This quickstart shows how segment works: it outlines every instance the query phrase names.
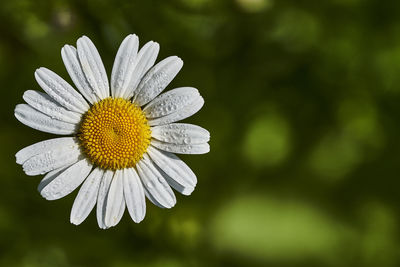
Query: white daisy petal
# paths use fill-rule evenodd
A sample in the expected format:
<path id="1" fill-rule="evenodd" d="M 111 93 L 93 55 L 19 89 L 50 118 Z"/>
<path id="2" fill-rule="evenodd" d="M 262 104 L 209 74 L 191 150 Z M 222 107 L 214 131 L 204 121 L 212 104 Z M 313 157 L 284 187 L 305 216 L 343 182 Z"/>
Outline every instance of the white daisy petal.
<path id="1" fill-rule="evenodd" d="M 23 98 L 30 106 L 47 115 L 54 119 L 69 123 L 78 124 L 81 119 L 81 114 L 68 110 L 56 102 L 49 96 L 45 93 L 40 92 L 32 90 L 24 91 Z"/>
<path id="2" fill-rule="evenodd" d="M 170 186 L 180 193 L 187 196 L 192 195 L 190 194 L 194 191 L 195 187 L 189 186 L 184 187 L 175 180 L 169 176 L 164 172 L 161 169 L 160 171 Z"/>
<path id="3" fill-rule="evenodd" d="M 105 220 L 106 209 L 107 203 L 107 197 L 110 186 L 114 175 L 114 171 L 110 170 L 106 170 L 104 173 L 100 186 L 98 193 L 97 202 L 97 207 L 96 211 L 97 221 L 100 228 L 104 229 L 108 228 L 105 224 L 104 220 Z"/>
<path id="4" fill-rule="evenodd" d="M 168 171 L 169 169 L 164 165 L 162 165 L 164 168 L 160 167 L 161 163 L 159 166 L 156 162 L 158 169 L 169 185 L 176 190 L 182 194 L 187 195 L 189 195 L 194 191 L 195 187 L 196 186 L 189 185 L 186 181 L 182 182 L 182 177 L 177 176 L 173 177 L 172 177 L 165 172 L 164 169 Z M 151 158 L 154 159 L 154 158 L 155 157 Z"/>
<path id="5" fill-rule="evenodd" d="M 109 189 L 107 198 L 105 218 L 104 222 L 107 227 L 111 227 L 117 225 L 121 219 L 125 208 L 125 202 L 123 188 L 123 170 L 117 170 L 113 178 Z"/>
<path id="6" fill-rule="evenodd" d="M 146 154 L 144 154 L 143 159 L 138 162 L 136 166 L 140 177 L 142 182 L 145 189 L 146 195 L 150 195 L 149 200 L 153 202 L 155 205 L 160 206 L 165 208 L 169 208 L 173 207 L 176 203 L 176 199 L 174 194 L 172 190 L 162 175 L 158 170 L 154 164 Z"/>
<path id="7" fill-rule="evenodd" d="M 117 53 L 114 63 L 111 76 L 111 95 L 116 98 L 120 97 L 124 97 L 124 95 L 127 90 L 135 68 L 136 63 L 136 59 L 139 43 L 138 37 L 132 33 L 126 37 L 121 44 Z"/>
<path id="8" fill-rule="evenodd" d="M 193 144 L 199 144 L 208 142 L 210 140 L 210 136 L 209 132 L 205 129 L 199 126 L 191 124 L 181 123 L 174 123 L 170 124 L 152 127 L 151 130 L 152 137 L 160 141 L 168 143 L 180 144 L 184 145 Z"/>
<path id="9" fill-rule="evenodd" d="M 26 104 L 18 104 L 15 109 L 14 114 L 17 119 L 22 123 L 34 129 L 45 132 L 62 135 L 67 135 L 75 133 L 77 125 L 57 120 L 50 117 L 38 111 L 30 106 Z"/>
<path id="10" fill-rule="evenodd" d="M 145 190 L 145 195 L 148 200 L 152 203 L 158 207 L 163 208 L 165 208 L 165 206 L 157 201 L 152 195 L 153 194 L 149 193 L 149 191 Z"/>
<path id="11" fill-rule="evenodd" d="M 148 104 L 143 110 L 149 120 L 149 126 L 161 125 L 171 123 L 176 121 L 181 120 L 190 116 L 197 112 L 203 106 L 204 102 L 197 89 L 190 87 L 182 87 L 171 90 L 157 97 Z"/>
<path id="12" fill-rule="evenodd" d="M 22 164 L 27 160 L 32 157 L 36 155 L 44 153 L 61 147 L 65 147 L 76 146 L 77 144 L 77 140 L 72 137 L 65 137 L 61 138 L 58 138 L 42 141 L 26 147 L 17 152 L 15 156 L 16 156 L 16 161 L 18 164 Z"/>
<path id="13" fill-rule="evenodd" d="M 26 174 L 32 176 L 46 173 L 53 170 L 64 166 L 70 164 L 76 163 L 81 155 L 81 152 L 78 144 L 72 144 L 67 146 L 61 146 L 53 147 L 49 150 L 31 157 L 23 163 L 23 169 Z"/>
<path id="14" fill-rule="evenodd" d="M 149 103 L 143 110 L 145 112 L 148 119 L 152 119 L 162 117 L 177 111 L 177 110 L 181 109 L 194 100 L 200 95 L 197 89 L 192 87 L 179 87 L 181 88 L 176 88 L 165 93 L 159 96 Z"/>
<path id="15" fill-rule="evenodd" d="M 169 152 L 161 151 L 154 147 L 150 146 L 149 147 L 147 152 L 155 164 L 166 174 L 179 184 L 184 187 L 195 187 L 197 183 L 197 179 L 196 176 L 190 168 L 180 159 L 175 155 Z"/>
<path id="16" fill-rule="evenodd" d="M 199 111 L 204 104 L 204 99 L 200 96 L 198 96 L 194 101 L 185 105 L 185 107 L 163 117 L 158 118 L 149 120 L 149 125 L 151 126 L 162 125 L 171 123 L 182 120 L 191 116 Z"/>
<path id="17" fill-rule="evenodd" d="M 152 41 L 147 42 L 139 51 L 137 55 L 133 64 L 132 76 L 130 78 L 129 84 L 126 91 L 124 93 L 123 98 L 130 99 L 136 92 L 137 87 L 140 81 L 146 73 L 154 64 L 156 60 L 159 50 L 159 44 Z"/>
<path id="18" fill-rule="evenodd" d="M 79 60 L 77 51 L 75 47 L 70 45 L 65 45 L 61 51 L 62 58 L 65 66 L 72 80 L 77 88 L 86 99 L 92 104 L 98 101 L 100 98 L 92 88 L 86 78 Z"/>
<path id="19" fill-rule="evenodd" d="M 77 188 L 86 178 L 90 172 L 92 168 L 92 164 L 87 159 L 83 159 L 68 168 L 49 183 L 42 189 L 40 193 L 45 199 L 50 200 L 54 200 L 59 199 L 67 195 Z"/>
<path id="20" fill-rule="evenodd" d="M 178 57 L 174 55 L 163 60 L 156 65 L 151 69 L 146 74 L 141 81 L 138 87 L 136 96 L 134 102 L 141 106 L 146 104 L 160 94 L 175 77 L 182 67 L 184 62 Z"/>
<path id="21" fill-rule="evenodd" d="M 197 144 L 191 145 L 182 145 L 170 143 L 166 143 L 155 139 L 152 139 L 150 144 L 162 150 L 169 152 L 181 154 L 204 154 L 209 152 L 210 151 L 210 147 L 208 143 Z"/>
<path id="22" fill-rule="evenodd" d="M 47 173 L 41 181 L 38 186 L 37 190 L 40 192 L 42 191 L 44 187 L 45 187 L 52 181 L 57 177 L 69 167 L 73 164 L 70 164 L 54 170 Z"/>
<path id="23" fill-rule="evenodd" d="M 74 201 L 70 216 L 70 222 L 76 225 L 78 225 L 84 221 L 90 213 L 94 206 L 95 206 L 99 190 L 100 185 L 104 172 L 101 168 L 95 168 L 91 173 L 86 179 L 79 191 Z"/>
<path id="24" fill-rule="evenodd" d="M 89 109 L 89 105 L 81 95 L 70 85 L 63 79 L 55 73 L 50 70 L 46 68 L 42 67 L 35 71 L 35 77 L 38 83 L 45 92 L 56 101 L 63 106 L 69 110 L 83 114 Z"/>
<path id="25" fill-rule="evenodd" d="M 100 56 L 95 46 L 89 38 L 85 36 L 83 36 L 77 40 L 77 50 L 79 59 L 85 76 L 91 87 L 91 88 L 95 90 L 100 99 L 103 99 L 109 97 L 109 87 L 107 75 L 103 64 Z"/>
<path id="26" fill-rule="evenodd" d="M 125 201 L 130 215 L 134 222 L 138 223 L 143 220 L 145 216 L 146 210 L 145 196 L 143 186 L 137 173 L 134 168 L 129 168 L 124 170 L 123 180 L 124 182 L 123 184 Z"/>

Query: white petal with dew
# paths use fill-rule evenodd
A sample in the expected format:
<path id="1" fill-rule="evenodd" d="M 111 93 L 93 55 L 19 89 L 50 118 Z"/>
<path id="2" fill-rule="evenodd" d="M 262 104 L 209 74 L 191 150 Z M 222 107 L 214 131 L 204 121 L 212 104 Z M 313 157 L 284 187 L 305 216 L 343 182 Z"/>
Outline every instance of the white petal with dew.
<path id="1" fill-rule="evenodd" d="M 181 123 L 174 123 L 170 124 L 158 126 L 151 127 L 151 133 L 152 137 L 160 141 L 168 143 L 179 144 L 183 145 L 194 144 L 200 144 L 208 142 L 210 139 L 210 133 L 205 129 L 199 126 L 191 124 Z"/>
<path id="2" fill-rule="evenodd" d="M 155 147 L 149 146 L 148 153 L 151 158 L 158 167 L 166 174 L 174 180 L 179 184 L 184 187 L 195 187 L 197 183 L 197 179 L 196 176 L 190 168 L 180 159 L 175 155 L 171 153 L 159 150 Z"/>
<path id="3" fill-rule="evenodd" d="M 132 76 L 129 81 L 128 90 L 125 91 L 123 97 L 126 99 L 130 99 L 136 92 L 137 87 L 139 83 L 148 70 L 153 66 L 156 60 L 159 50 L 159 44 L 152 41 L 147 42 L 139 51 L 135 59 L 134 65 L 134 69 L 132 72 Z"/>
<path id="4" fill-rule="evenodd" d="M 32 128 L 40 131 L 45 132 L 62 135 L 67 135 L 75 133 L 77 129 L 77 125 L 57 120 L 50 117 L 41 112 L 26 104 L 18 104 L 15 109 L 14 114 L 17 119 L 22 123 Z"/>
<path id="5" fill-rule="evenodd" d="M 175 56 L 171 56 L 161 61 L 148 71 L 141 81 L 138 87 L 136 96 L 134 102 L 141 106 L 146 104 L 153 99 L 162 92 L 175 77 L 182 67 L 183 66 L 183 62 L 180 58 Z"/>
<path id="6" fill-rule="evenodd" d="M 118 50 L 113 66 L 111 77 L 111 95 L 116 98 L 123 97 L 128 89 L 129 84 L 136 66 L 136 60 L 139 43 L 138 37 L 132 33 L 126 37 L 121 44 Z"/>
<path id="7" fill-rule="evenodd" d="M 30 106 L 54 119 L 69 123 L 76 124 L 80 122 L 82 114 L 81 114 L 68 110 L 59 104 L 49 96 L 45 93 L 40 92 L 32 90 L 24 91 L 23 98 Z"/>
<path id="8" fill-rule="evenodd" d="M 114 171 L 110 170 L 106 170 L 104 173 L 100 186 L 98 193 L 96 215 L 98 224 L 100 228 L 104 229 L 108 228 L 105 224 L 105 218 L 107 202 L 107 197 L 110 186 L 114 175 Z"/>
<path id="9" fill-rule="evenodd" d="M 64 146 L 54 147 L 50 150 L 36 155 L 30 158 L 23 163 L 23 169 L 26 174 L 31 176 L 36 175 L 43 174 L 66 165 L 76 163 L 81 155 L 81 152 L 78 144 L 70 144 L 72 145 Z"/>
<path id="10" fill-rule="evenodd" d="M 19 164 L 23 164 L 25 161 L 34 156 L 40 154 L 59 148 L 66 147 L 73 147 L 77 145 L 78 144 L 76 139 L 72 137 L 61 137 L 63 138 L 59 138 L 51 139 L 39 142 L 26 147 L 17 152 L 15 156 L 16 156 L 16 162 Z"/>
<path id="11" fill-rule="evenodd" d="M 138 223 L 143 220 L 145 216 L 146 210 L 145 196 L 143 186 L 137 173 L 134 168 L 129 168 L 124 170 L 123 179 L 123 184 L 125 201 L 130 215 L 134 222 Z"/>
<path id="12" fill-rule="evenodd" d="M 97 95 L 97 93 L 90 85 L 86 78 L 79 60 L 77 51 L 75 47 L 70 45 L 65 45 L 61 51 L 62 58 L 65 66 L 72 80 L 77 88 L 86 99 L 92 104 L 96 103 L 100 99 L 100 95 Z"/>
<path id="13" fill-rule="evenodd" d="M 90 213 L 94 206 L 95 206 L 99 190 L 100 185 L 104 172 L 101 168 L 95 168 L 91 173 L 86 179 L 79 191 L 76 197 L 71 210 L 70 218 L 70 222 L 76 225 L 78 225 L 84 221 Z"/>
<path id="14" fill-rule="evenodd" d="M 201 96 L 198 96 L 194 97 L 191 101 L 184 103 L 181 104 L 185 105 L 180 108 L 177 108 L 173 110 L 169 108 L 170 112 L 164 112 L 165 116 L 162 116 L 158 118 L 150 119 L 149 120 L 149 125 L 152 126 L 162 125 L 167 124 L 185 119 L 191 116 L 201 109 L 201 108 L 204 104 L 204 100 Z M 159 109 L 163 109 L 162 105 Z M 165 110 L 168 111 L 167 107 Z"/>
<path id="15" fill-rule="evenodd" d="M 35 71 L 35 77 L 38 83 L 46 93 L 61 105 L 69 110 L 83 114 L 90 108 L 88 104 L 79 92 L 78 92 L 70 85 L 63 79 L 55 73 L 48 69 L 43 67 L 41 67 Z"/>
<path id="16" fill-rule="evenodd" d="M 181 88 L 176 88 L 164 93 L 151 101 L 143 110 L 145 113 L 148 119 L 152 119 L 162 117 L 172 113 L 184 107 L 195 100 L 200 95 L 197 89 L 192 87 L 179 87 Z"/>
<path id="17" fill-rule="evenodd" d="M 150 191 L 145 190 L 145 195 L 148 200 L 155 205 L 161 208 L 165 208 L 165 206 L 161 204 L 153 197 L 151 193 L 148 192 Z"/>
<path id="18" fill-rule="evenodd" d="M 107 198 L 105 218 L 104 222 L 107 227 L 112 227 L 118 224 L 121 219 L 125 209 L 125 203 L 123 187 L 123 170 L 117 170 L 113 178 L 109 189 Z"/>
<path id="19" fill-rule="evenodd" d="M 175 180 L 173 179 L 162 170 L 160 170 L 160 171 L 170 186 L 180 193 L 187 196 L 192 194 L 191 193 L 194 191 L 195 187 L 191 186 L 187 186 L 185 187 L 180 184 Z"/>
<path id="20" fill-rule="evenodd" d="M 37 189 L 40 193 L 42 191 L 44 187 L 45 187 L 52 181 L 57 177 L 69 167 L 73 164 L 70 164 L 54 170 L 47 173 L 44 177 L 40 182 Z"/>
<path id="21" fill-rule="evenodd" d="M 93 90 L 95 90 L 97 95 L 102 99 L 109 97 L 109 85 L 107 75 L 103 63 L 99 54 L 95 46 L 91 40 L 87 36 L 83 36 L 77 40 L 77 50 L 82 69 L 88 82 Z"/>
<path id="22" fill-rule="evenodd" d="M 54 200 L 59 199 L 67 195 L 77 188 L 86 178 L 90 172 L 92 168 L 92 164 L 87 159 L 83 159 L 68 168 L 43 188 L 40 193 L 45 199 L 50 200 Z"/>
<path id="23" fill-rule="evenodd" d="M 162 150 L 169 152 L 181 154 L 204 154 L 209 152 L 210 151 L 210 147 L 208 143 L 197 144 L 191 145 L 192 144 L 186 145 L 182 145 L 170 143 L 161 142 L 161 141 L 154 139 L 151 140 L 151 145 L 152 145 Z"/>
<path id="24" fill-rule="evenodd" d="M 174 194 L 172 190 L 162 175 L 158 170 L 154 164 L 146 154 L 142 158 L 137 164 L 137 170 L 140 177 L 143 185 L 147 194 L 151 195 L 150 201 L 157 205 L 165 208 L 169 208 L 173 207 L 176 203 L 176 199 Z"/>

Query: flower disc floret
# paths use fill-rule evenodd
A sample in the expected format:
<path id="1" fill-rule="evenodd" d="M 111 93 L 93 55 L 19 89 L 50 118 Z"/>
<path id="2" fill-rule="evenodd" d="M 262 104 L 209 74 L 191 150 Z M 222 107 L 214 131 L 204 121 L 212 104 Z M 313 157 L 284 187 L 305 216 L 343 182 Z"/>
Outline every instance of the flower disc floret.
<path id="1" fill-rule="evenodd" d="M 109 97 L 93 105 L 86 113 L 80 126 L 79 137 L 83 151 L 92 162 L 104 169 L 110 169 L 115 170 L 125 168 L 134 167 L 146 151 L 150 143 L 151 135 L 150 127 L 144 114 L 140 107 L 122 98 L 113 98 Z"/>

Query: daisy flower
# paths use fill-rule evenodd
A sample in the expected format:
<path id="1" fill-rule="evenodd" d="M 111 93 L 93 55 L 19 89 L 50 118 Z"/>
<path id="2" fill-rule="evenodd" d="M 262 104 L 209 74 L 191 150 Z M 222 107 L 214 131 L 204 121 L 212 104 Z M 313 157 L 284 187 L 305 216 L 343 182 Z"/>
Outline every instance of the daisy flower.
<path id="1" fill-rule="evenodd" d="M 196 125 L 176 122 L 195 114 L 203 106 L 204 102 L 197 89 L 190 87 L 182 87 L 160 94 L 174 78 L 183 66 L 182 60 L 175 56 L 168 57 L 154 65 L 159 51 L 159 44 L 150 40 L 138 52 L 139 42 L 137 35 L 129 35 L 121 43 L 113 65 L 110 84 L 100 56 L 95 46 L 86 35 L 78 39 L 77 46 L 65 45 L 61 51 L 62 59 L 69 74 L 78 91 L 58 75 L 47 68 L 40 68 L 35 71 L 36 80 L 44 92 L 29 90 L 24 93 L 23 98 L 27 104 L 18 104 L 15 109 L 15 117 L 24 124 L 39 131 L 66 136 L 43 141 L 26 147 L 16 153 L 16 162 L 22 165 L 24 172 L 31 176 L 45 174 L 38 187 L 40 193 L 46 200 L 55 200 L 66 196 L 82 184 L 72 206 L 70 222 L 77 225 L 84 221 L 97 203 L 97 220 L 99 227 L 105 229 L 117 225 L 127 207 L 132 220 L 137 223 L 144 219 L 146 211 L 145 196 L 154 204 L 163 208 L 172 208 L 177 202 L 172 188 L 185 195 L 190 195 L 196 186 L 197 178 L 190 168 L 174 154 L 203 154 L 209 151 L 208 143 L 210 136 L 208 131 Z"/>

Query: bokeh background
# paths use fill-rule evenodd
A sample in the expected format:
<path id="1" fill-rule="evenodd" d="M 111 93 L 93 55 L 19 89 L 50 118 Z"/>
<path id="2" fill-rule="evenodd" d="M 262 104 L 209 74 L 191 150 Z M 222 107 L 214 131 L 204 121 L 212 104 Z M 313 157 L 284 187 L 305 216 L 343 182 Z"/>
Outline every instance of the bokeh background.
<path id="1" fill-rule="evenodd" d="M 176 0 L 168 1 L 86 0 L 82 1 L 2 0 L 0 4 L 0 78 L 1 82 L 0 181 L 0 266 L 168 266 L 400 266 L 399 219 L 400 121 L 400 2 L 372 0 L 330 0 L 322 1 L 300 0 Z M 93 212 L 83 224 L 77 227 L 69 223 L 69 215 L 76 192 L 58 201 L 44 201 L 36 190 L 41 177 L 27 177 L 15 162 L 14 154 L 23 147 L 54 136 L 33 130 L 17 122 L 13 115 L 15 105 L 22 102 L 22 93 L 28 89 L 40 90 L 33 77 L 34 70 L 44 65 L 71 82 L 61 61 L 60 50 L 65 43 L 74 44 L 81 35 L 86 34 L 95 42 L 109 74 L 120 43 L 128 33 L 137 33 L 142 44 L 150 40 L 159 41 L 161 48 L 158 60 L 170 55 L 178 55 L 184 60 L 185 66 L 169 87 L 194 86 L 200 90 L 206 101 L 202 110 L 187 121 L 201 125 L 211 131 L 211 152 L 205 155 L 181 156 L 198 176 L 198 186 L 190 197 L 177 195 L 178 204 L 171 210 L 160 209 L 148 203 L 146 220 L 139 224 L 133 223 L 126 212 L 119 226 L 105 231 L 99 229 Z"/>

